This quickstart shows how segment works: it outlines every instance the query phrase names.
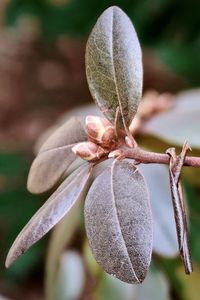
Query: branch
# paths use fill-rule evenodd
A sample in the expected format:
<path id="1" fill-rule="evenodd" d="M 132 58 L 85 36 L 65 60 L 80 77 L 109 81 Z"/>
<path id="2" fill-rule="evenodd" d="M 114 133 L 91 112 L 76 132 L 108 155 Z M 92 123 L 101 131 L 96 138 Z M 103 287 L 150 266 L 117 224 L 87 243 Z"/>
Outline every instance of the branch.
<path id="1" fill-rule="evenodd" d="M 147 164 L 148 163 L 152 163 L 169 164 L 169 156 L 166 154 L 159 153 L 142 150 L 141 148 L 137 147 L 136 148 L 128 149 L 122 149 L 116 150 L 110 153 L 109 157 L 116 157 L 121 156 L 125 158 L 135 159 L 138 162 Z M 194 167 L 196 168 L 200 167 L 200 157 L 197 157 L 187 156 L 184 162 L 184 166 Z"/>

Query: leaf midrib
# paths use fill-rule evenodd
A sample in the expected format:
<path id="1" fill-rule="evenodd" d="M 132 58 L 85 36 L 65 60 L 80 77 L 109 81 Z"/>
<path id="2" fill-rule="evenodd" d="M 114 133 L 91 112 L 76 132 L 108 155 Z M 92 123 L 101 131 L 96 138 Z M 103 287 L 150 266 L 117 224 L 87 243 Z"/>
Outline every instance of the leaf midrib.
<path id="1" fill-rule="evenodd" d="M 114 8 L 112 11 L 112 16 L 111 33 L 111 56 L 113 71 L 113 75 L 115 87 L 118 101 L 120 111 L 123 124 L 123 125 L 126 131 L 127 129 L 127 128 L 123 115 L 123 107 L 122 109 L 120 94 L 118 88 L 118 84 L 116 74 L 115 64 L 114 53 Z"/>
<path id="2" fill-rule="evenodd" d="M 22 248 L 18 246 L 22 236 L 26 236 L 28 234 L 29 228 L 32 224 L 33 221 L 38 218 L 39 214 L 44 211 L 49 204 L 51 202 L 57 202 L 56 199 L 62 195 L 66 190 L 70 188 L 76 178 L 74 177 L 64 189 L 57 194 L 55 198 L 51 199 L 49 198 L 44 204 L 32 217 L 26 225 L 19 234 L 13 244 L 8 254 L 7 258 L 8 262 L 10 259 L 11 261 L 9 265 L 13 263 L 23 252 L 22 253 Z M 92 169 L 88 169 L 88 171 L 86 175 L 81 178 L 80 184 L 81 188 L 80 188 L 78 193 L 74 199 L 73 204 L 67 208 L 69 209 L 67 210 L 66 210 L 63 216 L 60 220 L 67 214 L 69 210 L 74 204 L 78 199 L 83 191 L 85 185 L 89 179 L 91 173 L 90 170 Z M 35 240 L 24 252 L 25 252 L 38 241 L 46 234 L 52 229 L 52 227 L 56 225 L 59 221 L 52 226 L 52 224 L 49 229 L 38 239 Z M 85 171 L 83 167 L 80 174 L 81 174 Z M 21 254 L 16 256 L 15 253 L 19 253 Z M 50 201 L 48 202 L 49 199 Z M 15 250 L 18 249 L 17 251 Z"/>
<path id="3" fill-rule="evenodd" d="M 133 268 L 131 260 L 129 254 L 124 237 L 122 232 L 119 218 L 117 210 L 117 208 L 115 200 L 114 186 L 113 183 L 114 182 L 113 179 L 114 168 L 116 161 L 116 160 L 112 163 L 111 170 L 111 192 L 113 201 L 114 209 L 116 216 L 117 221 L 119 226 L 118 226 L 120 234 L 121 234 L 122 241 L 124 245 L 124 247 L 126 251 L 129 263 L 131 267 L 131 269 L 133 273 L 133 274 L 138 282 L 139 284 L 140 282 L 140 281 L 137 276 Z"/>

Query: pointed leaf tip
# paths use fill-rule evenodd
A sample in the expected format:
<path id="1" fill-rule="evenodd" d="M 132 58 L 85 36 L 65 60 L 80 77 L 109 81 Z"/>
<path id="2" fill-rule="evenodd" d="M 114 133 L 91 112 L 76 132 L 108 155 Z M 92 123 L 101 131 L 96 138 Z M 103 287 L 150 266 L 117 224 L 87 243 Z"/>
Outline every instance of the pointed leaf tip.
<path id="1" fill-rule="evenodd" d="M 36 213 L 20 233 L 14 242 L 7 256 L 5 265 L 8 267 L 18 258 L 23 254 L 34 244 L 39 240 L 61 220 L 69 211 L 73 206 L 80 198 L 85 189 L 92 170 L 92 166 L 87 163 L 80 167 L 69 176 L 51 196 L 45 203 Z"/>
<path id="2" fill-rule="evenodd" d="M 43 145 L 40 150 L 37 156 L 34 160 L 30 169 L 28 177 L 27 188 L 30 192 L 36 194 L 43 193 L 52 188 L 57 183 L 64 173 L 76 158 L 76 156 L 71 150 L 75 143 L 87 140 L 85 131 L 82 124 L 78 118 L 73 117 L 56 130 L 47 140 Z"/>
<path id="3" fill-rule="evenodd" d="M 88 40 L 86 50 L 86 72 L 89 88 L 94 99 L 107 118 L 114 124 L 117 107 L 120 107 L 120 116 L 118 125 L 122 128 L 129 126 L 137 110 L 138 104 L 141 97 L 143 77 L 142 58 L 140 45 L 133 25 L 127 15 L 118 7 L 112 6 L 103 12 L 93 29 Z"/>

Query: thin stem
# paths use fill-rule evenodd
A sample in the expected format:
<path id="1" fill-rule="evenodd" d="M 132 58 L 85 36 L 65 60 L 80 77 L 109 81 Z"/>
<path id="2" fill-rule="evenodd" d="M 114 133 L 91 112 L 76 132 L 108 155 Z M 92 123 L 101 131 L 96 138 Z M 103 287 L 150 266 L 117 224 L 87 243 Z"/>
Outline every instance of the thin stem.
<path id="1" fill-rule="evenodd" d="M 134 148 L 126 149 L 120 149 L 120 155 L 127 158 L 134 159 L 137 161 L 139 161 L 141 163 L 154 163 L 165 164 L 169 164 L 169 156 L 166 154 L 152 152 L 146 151 L 138 147 Z M 198 168 L 200 167 L 200 157 L 198 157 L 186 156 L 184 163 L 184 166 L 186 166 Z M 117 149 L 116 153 L 118 151 Z"/>

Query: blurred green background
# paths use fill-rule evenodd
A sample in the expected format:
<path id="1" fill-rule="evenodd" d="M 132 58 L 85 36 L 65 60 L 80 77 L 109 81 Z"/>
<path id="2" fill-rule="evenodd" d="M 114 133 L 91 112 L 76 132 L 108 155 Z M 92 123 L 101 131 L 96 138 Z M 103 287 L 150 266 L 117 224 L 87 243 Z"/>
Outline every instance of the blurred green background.
<path id="1" fill-rule="evenodd" d="M 7 252 L 17 234 L 33 214 L 41 205 L 48 195 L 34 196 L 26 191 L 26 180 L 29 168 L 34 155 L 34 146 L 40 135 L 51 126 L 65 113 L 73 107 L 92 102 L 86 82 L 84 60 L 86 40 L 99 15 L 110 5 L 119 5 L 133 21 L 143 49 L 144 75 L 144 91 L 154 89 L 160 92 L 176 92 L 200 85 L 200 42 L 199 15 L 200 5 L 198 1 L 149 0 L 121 0 L 117 1 L 71 0 L 0 0 L 0 7 L 0 247 L 1 251 L 0 264 L 0 293 L 13 300 L 23 299 L 27 300 L 44 299 L 44 289 L 51 268 L 56 269 L 58 281 L 53 283 L 61 292 L 66 282 L 67 290 L 51 297 L 52 300 L 101 299 L 129 300 L 157 299 L 198 300 L 200 291 L 198 282 L 200 278 L 200 242 L 199 238 L 200 222 L 200 209 L 199 186 L 186 178 L 184 182 L 191 216 L 191 246 L 196 269 L 195 273 L 189 278 L 184 275 L 179 260 L 155 255 L 150 278 L 142 290 L 123 285 L 106 276 L 93 261 L 84 237 L 83 222 L 81 218 L 71 229 L 69 223 L 67 229 L 73 232 L 72 237 L 66 237 L 66 245 L 56 250 L 48 250 L 55 265 L 45 267 L 49 237 L 45 238 L 36 245 L 9 270 L 5 270 L 4 263 Z M 151 149 L 153 143 L 158 150 L 165 149 L 162 140 L 157 139 L 155 143 L 140 136 L 141 142 Z M 80 282 L 80 293 L 76 295 L 73 290 L 73 282 Z M 58 271 L 58 259 L 62 259 L 64 268 Z M 60 258 L 60 253 L 64 251 L 66 255 Z"/>

